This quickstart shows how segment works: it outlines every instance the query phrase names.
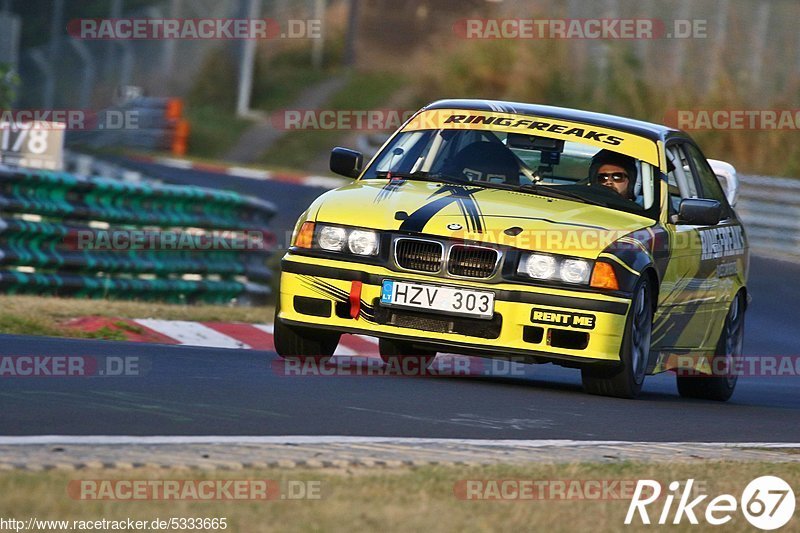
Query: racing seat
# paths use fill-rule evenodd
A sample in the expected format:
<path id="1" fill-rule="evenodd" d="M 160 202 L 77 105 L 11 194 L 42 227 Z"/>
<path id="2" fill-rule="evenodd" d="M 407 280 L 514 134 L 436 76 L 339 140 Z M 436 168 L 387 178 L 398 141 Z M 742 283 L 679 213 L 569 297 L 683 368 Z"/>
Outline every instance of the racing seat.
<path id="1" fill-rule="evenodd" d="M 458 152 L 448 164 L 445 173 L 450 176 L 471 181 L 497 182 L 516 186 L 520 185 L 519 175 L 520 167 L 516 157 L 504 144 L 481 141 L 477 141 L 468 145 Z"/>

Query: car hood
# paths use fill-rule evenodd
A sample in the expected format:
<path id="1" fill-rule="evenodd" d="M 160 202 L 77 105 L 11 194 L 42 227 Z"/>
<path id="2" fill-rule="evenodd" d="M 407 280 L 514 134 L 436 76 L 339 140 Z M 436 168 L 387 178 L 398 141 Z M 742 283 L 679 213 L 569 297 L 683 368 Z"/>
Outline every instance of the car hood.
<path id="1" fill-rule="evenodd" d="M 420 181 L 388 182 L 384 180 L 362 180 L 329 192 L 320 197 L 310 209 L 316 221 L 375 229 L 423 234 L 490 244 L 500 244 L 528 250 L 541 250 L 595 259 L 606 246 L 620 237 L 653 224 L 652 220 L 645 217 L 590 204 L 536 195 L 531 193 Z"/>

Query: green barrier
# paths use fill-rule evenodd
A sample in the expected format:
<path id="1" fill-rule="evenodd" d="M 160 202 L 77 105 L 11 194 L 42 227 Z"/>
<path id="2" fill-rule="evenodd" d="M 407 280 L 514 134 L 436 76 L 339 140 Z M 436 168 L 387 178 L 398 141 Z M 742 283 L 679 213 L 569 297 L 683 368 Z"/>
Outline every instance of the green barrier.
<path id="1" fill-rule="evenodd" d="M 68 296 L 97 299 L 111 298 L 150 301 L 164 301 L 172 303 L 194 303 L 225 304 L 246 294 L 252 300 L 266 299 L 270 290 L 263 286 L 230 281 L 200 281 L 128 278 L 38 273 L 28 273 L 0 270 L 0 290 L 8 294 L 30 294 Z"/>
<path id="2" fill-rule="evenodd" d="M 188 186 L 133 184 L 102 178 L 83 178 L 64 173 L 42 172 L 0 172 L 0 291 L 10 293 L 65 295 L 90 298 L 116 298 L 181 302 L 227 303 L 236 300 L 262 304 L 269 295 L 268 283 L 273 275 L 265 263 L 272 252 L 271 234 L 266 228 L 276 210 L 270 203 L 231 192 Z"/>
<path id="3" fill-rule="evenodd" d="M 221 230 L 265 229 L 276 210 L 267 202 L 235 193 L 191 186 L 129 184 L 103 178 L 82 178 L 63 173 L 44 172 L 34 173 L 14 173 L 0 172 L 0 211 L 66 218 L 104 221 L 117 224 L 146 225 L 165 227 L 194 227 Z"/>

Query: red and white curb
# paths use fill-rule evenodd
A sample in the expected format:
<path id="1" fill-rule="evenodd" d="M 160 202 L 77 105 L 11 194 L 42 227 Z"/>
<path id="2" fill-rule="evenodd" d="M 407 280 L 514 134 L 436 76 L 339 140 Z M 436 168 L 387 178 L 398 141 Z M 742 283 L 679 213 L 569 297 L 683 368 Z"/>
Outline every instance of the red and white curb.
<path id="1" fill-rule="evenodd" d="M 127 341 L 154 343 L 224 349 L 234 349 L 274 351 L 273 324 L 258 324 L 227 322 L 204 322 L 152 319 L 120 319 L 94 316 L 74 319 L 64 324 L 68 328 L 88 332 L 106 332 L 111 331 L 122 334 Z M 380 358 L 377 338 L 363 335 L 343 334 L 333 356 Z M 458 360 L 478 361 L 476 357 L 443 353 L 439 355 L 443 364 L 454 363 Z"/>
<path id="2" fill-rule="evenodd" d="M 85 317 L 71 321 L 65 325 L 70 328 L 91 332 L 107 329 L 122 332 L 129 341 L 228 349 L 245 349 L 274 351 L 273 324 L 262 324 L 178 321 L 153 319 L 138 319 L 132 320 L 101 317 Z M 378 339 L 366 336 L 344 334 L 334 355 L 349 356 L 378 356 Z"/>
<path id="3" fill-rule="evenodd" d="M 303 186 L 333 189 L 346 184 L 348 180 L 325 176 L 305 175 L 282 172 L 278 173 L 270 171 L 237 166 L 229 166 L 206 163 L 200 163 L 178 158 L 141 156 L 137 155 L 131 159 L 147 163 L 156 164 L 183 170 L 193 170 L 250 179 L 276 181 L 290 183 Z"/>

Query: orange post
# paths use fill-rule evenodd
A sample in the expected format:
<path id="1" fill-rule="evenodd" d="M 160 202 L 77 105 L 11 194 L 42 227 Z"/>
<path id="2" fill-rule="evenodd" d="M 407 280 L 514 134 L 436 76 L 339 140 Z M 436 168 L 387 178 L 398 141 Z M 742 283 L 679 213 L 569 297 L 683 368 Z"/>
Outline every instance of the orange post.
<path id="1" fill-rule="evenodd" d="M 179 120 L 176 126 L 175 132 L 172 145 L 172 153 L 176 156 L 182 156 L 186 155 L 188 144 L 188 139 L 190 132 L 190 125 L 188 120 Z"/>
<path id="2" fill-rule="evenodd" d="M 167 102 L 165 110 L 165 118 L 169 121 L 177 121 L 181 119 L 183 115 L 183 109 L 184 105 L 182 99 L 178 98 L 170 98 Z"/>

